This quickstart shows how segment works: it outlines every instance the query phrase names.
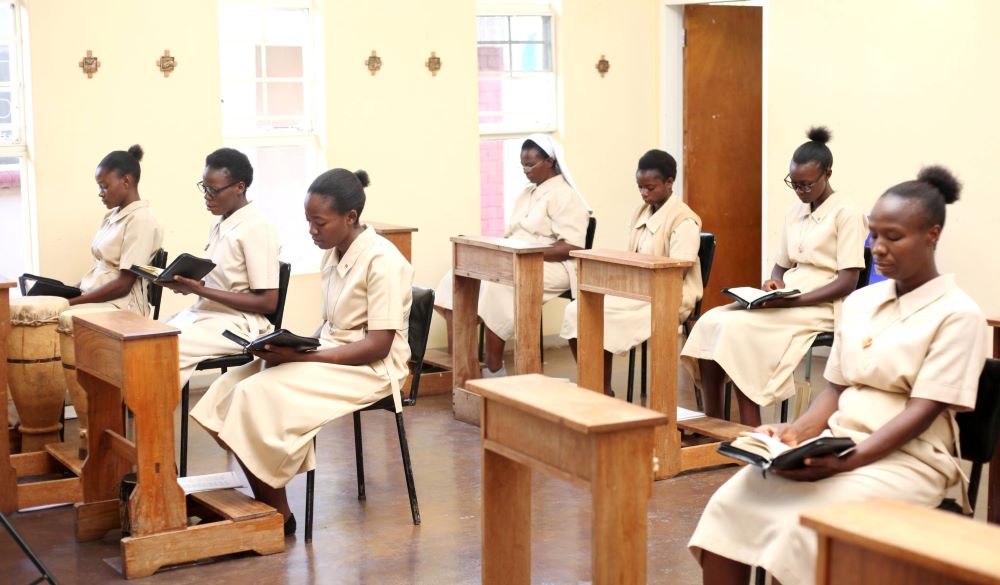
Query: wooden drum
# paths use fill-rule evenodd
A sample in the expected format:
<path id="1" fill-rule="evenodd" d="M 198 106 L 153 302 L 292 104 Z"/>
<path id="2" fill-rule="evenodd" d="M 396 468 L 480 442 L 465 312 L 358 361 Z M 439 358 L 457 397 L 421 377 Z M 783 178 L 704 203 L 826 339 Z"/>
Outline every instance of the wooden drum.
<path id="1" fill-rule="evenodd" d="M 58 333 L 61 348 L 62 368 L 65 379 L 65 385 L 69 392 L 71 400 L 77 415 L 79 442 L 79 459 L 85 459 L 87 454 L 88 405 L 87 394 L 78 381 L 76 371 L 75 348 L 73 317 L 89 313 L 106 312 L 113 309 L 102 307 L 89 307 L 84 305 L 64 312 L 59 317 Z"/>
<path id="2" fill-rule="evenodd" d="M 62 368 L 57 327 L 60 313 L 69 308 L 68 300 L 58 297 L 34 296 L 10 299 L 11 329 L 7 342 L 8 384 L 21 422 L 22 452 L 44 450 L 44 445 L 59 441 L 60 422 L 66 388 Z"/>

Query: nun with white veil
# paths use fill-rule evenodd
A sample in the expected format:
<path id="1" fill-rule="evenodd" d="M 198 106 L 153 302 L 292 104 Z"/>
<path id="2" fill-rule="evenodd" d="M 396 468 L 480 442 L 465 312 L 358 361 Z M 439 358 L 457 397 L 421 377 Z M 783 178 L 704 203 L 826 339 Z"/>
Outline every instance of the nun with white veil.
<path id="1" fill-rule="evenodd" d="M 544 256 L 544 303 L 571 289 L 575 295 L 576 283 L 575 264 L 569 257 L 570 251 L 584 248 L 587 228 L 591 210 L 574 185 L 561 148 L 549 135 L 532 133 L 523 143 L 520 154 L 521 168 L 530 182 L 516 200 L 503 237 L 553 246 Z M 506 375 L 503 360 L 504 345 L 514 334 L 514 295 L 512 287 L 489 282 L 481 282 L 478 315 L 485 325 L 484 360 L 486 366 L 483 370 L 483 377 Z M 451 318 L 452 304 L 452 271 L 448 270 L 440 282 L 436 292 L 436 309 L 447 319 L 450 345 L 452 330 Z"/>

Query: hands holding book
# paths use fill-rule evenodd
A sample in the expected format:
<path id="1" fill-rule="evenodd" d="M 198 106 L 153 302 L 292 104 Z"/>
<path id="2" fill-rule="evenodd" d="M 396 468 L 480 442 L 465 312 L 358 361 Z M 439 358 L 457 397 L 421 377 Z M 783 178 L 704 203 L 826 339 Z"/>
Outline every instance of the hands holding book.
<path id="1" fill-rule="evenodd" d="M 790 480 L 799 481 L 815 481 L 827 478 L 839 473 L 852 470 L 860 466 L 855 464 L 857 459 L 852 457 L 854 451 L 850 449 L 847 453 L 808 457 L 803 460 L 804 467 L 793 469 L 768 468 L 770 472 Z M 802 437 L 793 423 L 780 423 L 763 425 L 753 430 L 757 433 L 761 433 L 777 439 L 790 447 L 797 447 L 800 443 L 809 439 L 809 437 Z"/>
<path id="2" fill-rule="evenodd" d="M 763 302 L 759 308 L 785 308 L 797 306 L 796 296 L 790 296 L 788 297 L 779 297 Z M 771 292 L 786 288 L 783 280 L 771 278 L 765 281 L 761 287 L 762 291 Z"/>
<path id="3" fill-rule="evenodd" d="M 204 280 L 196 280 L 175 274 L 172 281 L 155 283 L 183 295 L 192 294 L 200 296 L 205 284 Z"/>

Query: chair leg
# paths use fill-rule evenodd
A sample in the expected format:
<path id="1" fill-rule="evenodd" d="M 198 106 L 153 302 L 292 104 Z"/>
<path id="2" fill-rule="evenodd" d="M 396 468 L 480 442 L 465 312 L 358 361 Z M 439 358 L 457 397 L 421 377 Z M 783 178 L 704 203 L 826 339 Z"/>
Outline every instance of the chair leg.
<path id="1" fill-rule="evenodd" d="M 544 324 L 540 321 L 539 339 L 540 357 L 540 364 L 544 364 L 544 337 L 543 333 L 544 329 Z"/>
<path id="2" fill-rule="evenodd" d="M 485 331 L 485 327 L 481 322 L 478 327 L 478 358 L 480 362 L 484 362 L 484 351 Z"/>
<path id="3" fill-rule="evenodd" d="M 648 341 L 642 342 L 641 365 L 640 388 L 640 394 L 641 398 L 645 398 L 647 395 L 647 373 L 648 351 Z"/>
<path id="4" fill-rule="evenodd" d="M 754 578 L 755 585 L 765 585 L 766 579 L 766 570 L 762 567 L 756 567 L 755 570 L 755 580 Z"/>
<path id="5" fill-rule="evenodd" d="M 811 380 L 811 375 L 812 365 L 813 351 L 811 346 L 807 352 L 806 358 L 805 369 L 805 380 L 810 383 Z"/>
<path id="6" fill-rule="evenodd" d="M 780 409 L 780 422 L 785 424 L 788 420 L 788 415 L 789 401 L 790 400 L 786 399 L 781 402 Z"/>
<path id="7" fill-rule="evenodd" d="M 421 522 L 410 457 L 405 431 L 402 413 L 395 413 L 397 429 L 399 438 L 405 476 L 410 503 L 412 520 L 414 525 L 420 525 Z"/>
<path id="8" fill-rule="evenodd" d="M 32 582 L 32 585 L 46 581 L 55 585 L 56 581 L 49 571 L 9 521 L 6 515 L 0 512 L 0 520 L 9 534 L 39 572 L 42 577 Z"/>
<path id="9" fill-rule="evenodd" d="M 728 421 L 730 418 L 731 405 L 732 391 L 732 382 L 725 383 L 724 392 L 724 402 L 723 419 Z"/>
<path id="10" fill-rule="evenodd" d="M 187 477 L 188 433 L 189 393 L 189 382 L 184 385 L 182 390 L 181 405 L 181 426 L 180 449 L 180 462 L 179 477 Z"/>
<path id="11" fill-rule="evenodd" d="M 627 402 L 631 403 L 633 399 L 634 380 L 635 368 L 635 349 L 633 346 L 629 352 L 628 370 L 627 379 Z"/>
<path id="12" fill-rule="evenodd" d="M 360 412 L 356 411 L 353 414 L 357 475 L 358 489 L 358 500 L 366 500 L 364 472 L 363 451 L 362 434 L 361 427 Z"/>
<path id="13" fill-rule="evenodd" d="M 307 472 L 306 483 L 305 525 L 305 543 L 308 544 L 312 542 L 313 521 L 314 501 L 315 469 Z"/>
<path id="14" fill-rule="evenodd" d="M 968 497 L 970 507 L 975 511 L 979 489 L 983 467 L 983 463 L 979 462 L 974 462 L 972 466 L 969 480 Z"/>
<path id="15" fill-rule="evenodd" d="M 702 392 L 699 388 L 695 387 L 694 391 L 696 402 L 696 409 L 700 412 L 704 412 L 704 405 Z"/>

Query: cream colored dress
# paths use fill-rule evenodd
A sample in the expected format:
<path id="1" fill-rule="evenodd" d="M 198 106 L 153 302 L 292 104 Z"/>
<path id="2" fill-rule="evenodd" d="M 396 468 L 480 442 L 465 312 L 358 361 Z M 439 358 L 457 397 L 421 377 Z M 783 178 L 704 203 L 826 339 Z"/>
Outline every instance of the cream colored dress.
<path id="1" fill-rule="evenodd" d="M 133 264 L 148 265 L 154 253 L 162 246 L 163 229 L 152 213 L 150 202 L 141 199 L 122 208 L 116 208 L 106 214 L 92 242 L 91 250 L 96 264 L 81 278 L 80 287 L 84 293 L 117 279 L 121 270 L 130 268 Z M 145 316 L 149 314 L 147 282 L 137 277 L 127 295 L 110 301 L 76 305 L 61 313 L 59 331 L 71 335 L 73 331 L 73 316 L 90 313 L 124 310 Z"/>
<path id="2" fill-rule="evenodd" d="M 832 383 L 847 387 L 840 396 L 837 410 L 827 423 L 835 436 L 847 436 L 860 443 L 903 411 L 911 397 L 931 400 L 949 405 L 926 431 L 880 461 L 815 482 L 797 482 L 769 474 L 765 479 L 757 467 L 744 467 L 713 495 L 689 544 L 696 557 L 704 550 L 753 566 L 761 566 L 786 585 L 815 583 L 817 535 L 798 523 L 801 511 L 841 503 L 889 498 L 936 508 L 948 488 L 958 482 L 961 474 L 953 454 L 957 436 L 954 412 L 974 409 L 979 378 L 988 349 L 986 323 L 976 303 L 956 286 L 952 275 L 943 275 L 898 298 L 893 280 L 881 282 L 855 292 L 844 302 L 843 314 L 824 376 Z"/>
<path id="3" fill-rule="evenodd" d="M 217 218 L 211 229 L 205 255 L 217 265 L 205 279 L 206 287 L 241 293 L 279 288 L 279 263 L 280 241 L 275 227 L 252 202 L 232 213 L 227 219 Z M 264 314 L 245 312 L 205 298 L 199 298 L 193 306 L 172 316 L 166 323 L 182 330 L 179 339 L 180 381 L 182 386 L 187 383 L 199 362 L 210 358 L 239 353 L 242 348 L 221 335 L 227 329 L 245 338 L 253 339 L 271 330 L 272 326 Z"/>
<path id="4" fill-rule="evenodd" d="M 699 256 L 701 219 L 675 194 L 667 199 L 655 213 L 651 214 L 649 205 L 642 204 L 634 212 L 629 224 L 629 251 L 693 261 L 694 265 L 685 271 L 682 286 L 682 296 L 678 319 L 681 324 L 687 319 L 703 292 Z M 651 308 L 649 303 L 615 296 L 606 296 L 604 302 L 604 350 L 620 355 L 651 337 Z M 560 335 L 566 339 L 576 339 L 578 322 L 577 301 L 573 300 L 566 308 Z"/>
<path id="5" fill-rule="evenodd" d="M 275 488 L 284 486 L 292 477 L 315 467 L 312 439 L 325 424 L 339 417 L 361 409 L 392 393 L 397 412 L 401 411 L 400 387 L 408 373 L 408 326 L 413 270 L 392 243 L 378 235 L 369 227 L 355 240 L 341 259 L 334 249 L 325 255 L 322 266 L 323 311 L 325 320 L 320 338 L 322 348 L 338 347 L 364 339 L 368 330 L 395 330 L 389 355 L 384 360 L 360 366 L 294 362 L 263 369 L 261 359 L 230 372 L 217 379 L 190 414 L 198 423 L 214 433 L 232 450 L 254 475 Z"/>
<path id="6" fill-rule="evenodd" d="M 581 248 L 585 247 L 585 241 L 590 212 L 582 197 L 571 187 L 561 175 L 556 175 L 538 186 L 530 185 L 516 200 L 509 224 L 503 237 L 530 242 L 550 245 L 560 240 Z M 504 341 L 514 336 L 514 300 L 513 287 L 489 282 L 481 282 L 478 314 L 488 328 Z M 555 298 L 568 290 L 575 289 L 575 263 L 569 260 L 561 262 L 545 262 L 543 269 L 543 303 Z M 435 293 L 435 306 L 451 310 L 453 306 L 452 282 L 453 274 L 450 269 L 440 281 Z"/>
<path id="7" fill-rule="evenodd" d="M 768 405 L 789 398 L 795 391 L 793 372 L 819 333 L 833 331 L 840 300 L 804 307 L 745 310 L 735 303 L 712 309 L 699 318 L 681 352 L 682 364 L 700 387 L 701 382 L 698 359 L 716 361 L 740 390 L 757 404 Z M 786 215 L 775 259 L 777 265 L 788 268 L 784 276 L 785 286 L 806 293 L 833 282 L 839 270 L 864 267 L 864 244 L 868 230 L 866 217 L 841 195 L 833 194 L 817 209 L 811 212 L 808 203 L 797 203 Z M 726 254 L 727 245 L 739 245 L 720 242 L 719 254 Z"/>

